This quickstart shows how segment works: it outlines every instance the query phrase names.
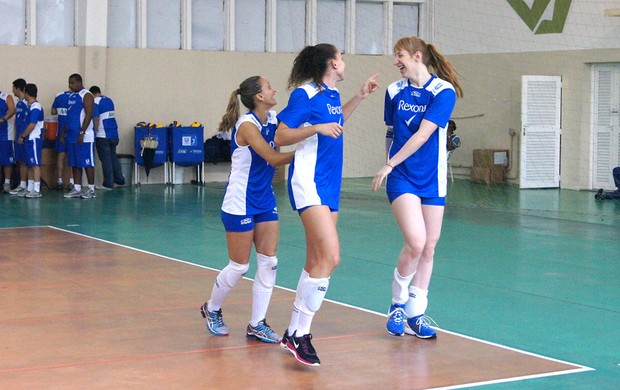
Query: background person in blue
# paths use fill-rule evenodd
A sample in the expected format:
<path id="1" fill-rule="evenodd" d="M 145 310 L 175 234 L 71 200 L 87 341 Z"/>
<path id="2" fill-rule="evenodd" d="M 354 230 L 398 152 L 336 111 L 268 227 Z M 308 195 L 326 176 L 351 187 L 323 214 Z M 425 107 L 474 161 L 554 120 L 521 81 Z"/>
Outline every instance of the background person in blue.
<path id="1" fill-rule="evenodd" d="M 15 129 L 15 144 L 14 157 L 20 178 L 19 186 L 9 191 L 9 195 L 24 196 L 28 193 L 27 186 L 27 167 L 25 163 L 25 157 L 22 145 L 17 142 L 28 125 L 28 106 L 25 97 L 25 89 L 27 82 L 22 78 L 14 80 L 13 84 L 12 91 L 17 100 L 15 104 L 15 121 L 14 125 Z"/>
<path id="2" fill-rule="evenodd" d="M 95 142 L 97 153 L 101 162 L 104 180 L 100 189 L 108 190 L 113 188 L 114 184 L 119 185 L 124 185 L 125 181 L 120 163 L 117 156 L 116 149 L 119 143 L 118 126 L 115 117 L 115 108 L 114 103 L 111 98 L 104 96 L 98 86 L 93 86 L 88 90 L 94 95 L 94 116 L 93 120 L 95 133 Z"/>
<path id="3" fill-rule="evenodd" d="M 290 165 L 288 183 L 289 195 L 292 206 L 300 215 L 306 234 L 306 261 L 299 280 L 290 323 L 282 338 L 281 346 L 293 353 L 297 360 L 308 365 L 319 366 L 320 361 L 311 343 L 310 327 L 314 314 L 319 310 L 328 288 L 330 275 L 340 261 L 340 245 L 336 227 L 338 216 L 343 159 L 343 127 L 345 122 L 362 101 L 378 88 L 375 74 L 364 82 L 359 92 L 343 105 L 335 83 L 344 79 L 345 65 L 340 51 L 330 43 L 305 47 L 295 58 L 287 87 L 296 89 L 291 93 L 287 107 L 278 114 L 279 123 L 275 140 L 278 146 L 297 144 L 294 160 Z"/>
<path id="4" fill-rule="evenodd" d="M 372 190 L 376 191 L 387 176 L 386 189 L 393 213 L 403 235 L 405 244 L 399 256 L 394 273 L 392 288 L 392 302 L 388 313 L 387 330 L 391 335 L 402 336 L 406 333 L 422 338 L 436 338 L 436 332 L 431 329 L 425 316 L 428 300 L 428 290 L 432 273 L 435 247 L 441 232 L 447 186 L 447 167 L 446 128 L 458 96 L 462 96 L 462 89 L 455 70 L 435 46 L 415 37 L 406 37 L 398 40 L 394 46 L 394 63 L 403 78 L 389 85 L 386 91 L 384 117 L 386 125 L 393 127 L 394 137 L 386 164 L 376 174 L 372 183 Z M 436 71 L 437 76 L 429 72 L 429 67 Z"/>
<path id="5" fill-rule="evenodd" d="M 40 167 L 41 163 L 42 143 L 41 136 L 44 123 L 44 112 L 41 104 L 37 101 L 38 89 L 35 84 L 27 84 L 25 88 L 25 98 L 28 104 L 28 124 L 21 136 L 15 141 L 22 146 L 25 159 L 24 162 L 27 167 L 27 193 L 17 195 L 28 198 L 41 198 L 41 174 Z"/>
<path id="6" fill-rule="evenodd" d="M 51 110 L 51 115 L 57 115 L 57 132 L 55 146 L 55 150 L 57 153 L 57 174 L 56 189 L 61 190 L 64 188 L 63 175 L 66 162 L 66 143 L 61 139 L 62 135 L 66 130 L 66 122 L 68 107 L 68 102 L 69 98 L 72 93 L 71 91 L 65 91 L 57 93 L 52 105 Z M 73 187 L 74 183 L 73 177 L 71 172 L 70 177 L 69 190 Z"/>
<path id="7" fill-rule="evenodd" d="M 243 81 L 237 90 L 232 92 L 226 111 L 218 128 L 219 132 L 232 130 L 231 143 L 231 170 L 221 209 L 221 217 L 225 228 L 230 262 L 217 276 L 210 299 L 201 306 L 201 314 L 207 319 L 206 326 L 211 333 L 221 336 L 228 335 L 229 329 L 223 319 L 221 306 L 225 298 L 249 269 L 249 259 L 253 242 L 256 250 L 257 269 L 253 286 L 252 316 L 246 330 L 246 336 L 270 343 L 276 343 L 281 339 L 266 322 L 266 315 L 276 278 L 278 260 L 276 256 L 279 232 L 278 214 L 275 195 L 271 185 L 276 167 L 290 162 L 295 152 L 280 153 L 275 149 L 274 139 L 277 122 L 275 111 L 270 110 L 276 105 L 275 90 L 265 77 L 253 76 Z M 249 111 L 239 118 L 239 98 Z"/>
<path id="8" fill-rule="evenodd" d="M 67 123 L 66 130 L 63 134 L 63 139 L 66 143 L 66 149 L 68 160 L 68 164 L 72 167 L 75 184 L 73 189 L 69 192 L 62 195 L 66 198 L 75 198 L 90 199 L 96 197 L 94 178 L 94 134 L 92 121 L 94 106 L 94 98 L 92 94 L 83 87 L 83 82 L 82 77 L 78 74 L 73 74 L 68 78 L 69 89 L 73 92 L 68 100 Z M 82 192 L 82 170 L 85 170 L 89 188 Z"/>
<path id="9" fill-rule="evenodd" d="M 0 91 L 0 166 L 2 167 L 4 176 L 3 192 L 8 194 L 11 189 L 11 180 L 13 169 L 15 163 L 14 156 L 14 139 L 15 133 L 13 122 L 11 119 L 15 114 L 15 106 L 13 98 L 9 93 Z"/>

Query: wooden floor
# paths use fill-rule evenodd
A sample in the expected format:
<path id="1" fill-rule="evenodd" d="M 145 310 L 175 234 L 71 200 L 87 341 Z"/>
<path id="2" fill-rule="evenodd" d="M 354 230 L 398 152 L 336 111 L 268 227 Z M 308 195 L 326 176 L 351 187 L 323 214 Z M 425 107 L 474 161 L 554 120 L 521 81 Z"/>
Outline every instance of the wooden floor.
<path id="1" fill-rule="evenodd" d="M 326 301 L 315 318 L 313 326 L 314 344 L 322 361 L 322 367 L 307 367 L 297 362 L 292 355 L 277 346 L 246 339 L 245 330 L 251 309 L 251 280 L 243 280 L 224 302 L 224 315 L 232 334 L 227 337 L 212 336 L 206 330 L 198 309 L 210 292 L 216 271 L 51 227 L 1 229 L 0 240 L 0 389 L 177 388 L 240 389 L 372 389 L 387 387 L 391 389 L 454 388 L 482 382 L 505 381 L 530 376 L 563 374 L 587 368 L 509 349 L 439 330 L 438 340 L 421 340 L 408 336 L 400 338 L 387 335 L 384 329 L 385 316 Z M 278 287 L 274 292 L 268 319 L 276 331 L 283 332 L 288 322 L 295 293 Z"/>

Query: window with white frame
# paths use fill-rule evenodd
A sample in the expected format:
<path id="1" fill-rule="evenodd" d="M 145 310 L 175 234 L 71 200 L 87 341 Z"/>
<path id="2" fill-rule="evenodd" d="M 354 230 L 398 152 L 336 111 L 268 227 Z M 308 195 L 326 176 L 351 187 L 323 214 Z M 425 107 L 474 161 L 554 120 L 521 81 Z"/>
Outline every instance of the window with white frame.
<path id="1" fill-rule="evenodd" d="M 0 44 L 15 45 L 25 45 L 26 8 L 25 1 L 7 0 L 0 0 L 0 8 L 3 12 L 0 12 Z"/>
<path id="2" fill-rule="evenodd" d="M 407 36 L 419 36 L 419 24 L 420 6 L 419 4 L 405 3 L 395 3 L 393 13 L 393 39 L 395 43 L 399 38 Z M 390 52 L 385 54 L 391 54 Z"/>
<path id="3" fill-rule="evenodd" d="M 234 13 L 235 25 L 235 43 L 234 50 L 238 51 L 263 52 L 266 50 L 266 5 L 265 0 L 235 0 L 235 9 Z"/>
<path id="4" fill-rule="evenodd" d="M 298 52 L 305 46 L 306 28 L 305 18 L 306 10 L 306 0 L 278 0 L 277 5 L 276 30 L 277 52 Z"/>
<path id="5" fill-rule="evenodd" d="M 317 43 L 329 43 L 337 47 L 339 50 L 344 51 L 345 47 L 345 9 L 346 1 L 342 0 L 317 0 L 317 18 L 316 22 L 317 38 Z"/>
<path id="6" fill-rule="evenodd" d="M 36 43 L 40 45 L 57 46 L 73 46 L 75 41 L 75 34 L 74 19 L 75 9 L 74 0 L 36 0 Z"/>
<path id="7" fill-rule="evenodd" d="M 404 36 L 420 36 L 427 27 L 419 18 L 430 16 L 425 0 L 107 0 L 108 21 L 106 34 L 108 46 L 129 48 L 138 47 L 179 49 L 186 46 L 196 50 L 214 50 L 299 52 L 306 44 L 330 43 L 351 54 L 391 54 L 392 41 Z M 0 44 L 18 45 L 31 44 L 70 46 L 75 45 L 75 31 L 82 31 L 85 25 L 74 26 L 77 0 L 0 0 Z M 88 23 L 87 19 L 78 22 Z"/>
<path id="8" fill-rule="evenodd" d="M 225 17 L 224 2 L 221 0 L 192 0 L 192 49 L 199 50 L 216 50 L 220 51 L 224 50 L 225 32 Z"/>
<path id="9" fill-rule="evenodd" d="M 355 54 L 365 54 L 380 55 L 384 54 L 385 31 L 384 26 L 386 19 L 384 13 L 384 4 L 380 2 L 368 2 L 356 1 L 356 7 L 355 30 Z"/>
<path id="10" fill-rule="evenodd" d="M 108 47 L 119 48 L 136 48 L 136 27 L 137 15 L 136 0 L 108 0 L 108 18 L 107 43 Z"/>
<path id="11" fill-rule="evenodd" d="M 146 35 L 147 35 L 146 42 L 148 48 L 166 49 L 181 49 L 181 7 L 180 0 L 149 0 L 146 4 L 146 22 L 147 26 Z"/>

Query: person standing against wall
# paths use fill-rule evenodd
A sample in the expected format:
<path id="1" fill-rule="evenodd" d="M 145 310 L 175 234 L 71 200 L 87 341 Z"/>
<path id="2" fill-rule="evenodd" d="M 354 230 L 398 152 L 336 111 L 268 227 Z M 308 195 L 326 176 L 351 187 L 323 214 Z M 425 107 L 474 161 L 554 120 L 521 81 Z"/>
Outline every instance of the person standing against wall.
<path id="1" fill-rule="evenodd" d="M 281 340 L 281 346 L 292 353 L 300 363 L 315 366 L 320 366 L 320 360 L 311 342 L 312 337 L 310 330 L 312 319 L 321 306 L 327 291 L 331 274 L 340 261 L 340 248 L 337 227 L 343 160 L 343 137 L 344 123 L 363 100 L 378 88 L 375 74 L 364 82 L 359 92 L 343 105 L 336 83 L 344 79 L 345 65 L 341 52 L 331 43 L 305 47 L 295 59 L 289 79 L 288 88 L 295 88 L 291 93 L 287 107 L 278 114 L 279 123 L 275 140 L 278 146 L 297 144 L 294 160 L 290 165 L 288 183 L 290 200 L 293 208 L 299 213 L 306 233 L 306 261 L 299 280 L 290 323 Z"/>
<path id="2" fill-rule="evenodd" d="M 376 191 L 387 177 L 386 190 L 393 213 L 402 233 L 405 242 L 393 273 L 392 296 L 386 327 L 388 333 L 401 337 L 406 333 L 425 339 L 436 338 L 436 333 L 430 326 L 425 314 L 428 304 L 428 291 L 433 268 L 435 247 L 441 232 L 447 186 L 447 165 L 446 128 L 458 96 L 462 96 L 462 89 L 455 70 L 435 46 L 415 37 L 406 37 L 398 40 L 394 46 L 394 63 L 403 78 L 389 85 L 386 91 L 384 117 L 386 125 L 393 127 L 394 137 L 387 161 L 374 177 L 371 190 Z M 429 68 L 433 69 L 438 75 L 431 74 Z"/>
<path id="3" fill-rule="evenodd" d="M 35 84 L 27 84 L 25 88 L 25 98 L 28 104 L 28 125 L 17 141 L 23 148 L 24 156 L 24 162 L 27 167 L 27 191 L 26 198 L 38 198 L 42 197 L 41 190 L 41 173 L 40 169 L 42 149 L 42 142 L 41 138 L 44 121 L 44 112 L 41 104 L 37 101 L 38 89 Z"/>
<path id="4" fill-rule="evenodd" d="M 15 106 L 13 98 L 10 94 L 2 91 L 0 91 L 0 166 L 2 167 L 4 176 L 3 192 L 8 194 L 11 189 L 11 179 L 15 163 L 14 154 L 14 144 L 15 130 L 11 119 L 15 114 Z"/>
<path id="5" fill-rule="evenodd" d="M 96 197 L 94 178 L 94 134 L 92 121 L 94 106 L 94 98 L 92 94 L 83 87 L 83 82 L 82 77 L 78 74 L 72 74 L 69 78 L 69 89 L 73 92 L 68 101 L 67 121 L 66 132 L 62 134 L 65 141 L 68 160 L 68 164 L 72 167 L 75 184 L 74 188 L 69 192 L 64 194 L 64 198 L 77 198 L 88 199 Z M 88 183 L 88 189 L 82 192 L 82 170 L 85 170 Z"/>
<path id="6" fill-rule="evenodd" d="M 17 100 L 15 104 L 15 120 L 14 124 L 15 132 L 15 141 L 19 140 L 25 129 L 28 125 L 28 105 L 25 96 L 25 88 L 27 83 L 22 77 L 13 81 L 13 93 Z M 20 179 L 19 185 L 14 189 L 9 191 L 10 196 L 11 195 L 24 197 L 28 193 L 27 186 L 27 168 L 25 164 L 25 158 L 23 147 L 22 145 L 15 142 L 14 159 L 19 173 Z"/>
<path id="7" fill-rule="evenodd" d="M 101 162 L 104 179 L 102 186 L 97 188 L 105 190 L 109 190 L 113 189 L 114 185 L 125 185 L 125 179 L 123 176 L 121 165 L 118 159 L 116 151 L 119 141 L 118 127 L 115 115 L 115 106 L 113 100 L 107 96 L 102 95 L 100 88 L 97 86 L 93 86 L 88 90 L 94 95 L 94 110 L 96 114 L 93 120 L 95 132 L 95 142 L 98 156 Z"/>
<path id="8" fill-rule="evenodd" d="M 266 315 L 276 278 L 278 262 L 276 255 L 279 233 L 278 212 L 272 182 L 276 167 L 290 162 L 295 152 L 279 153 L 273 142 L 277 124 L 276 113 L 271 110 L 277 103 L 275 97 L 276 91 L 265 77 L 253 76 L 243 81 L 230 97 L 226 112 L 219 126 L 218 131 L 232 131 L 231 142 L 231 170 L 221 209 L 221 218 L 225 228 L 228 247 L 229 263 L 217 276 L 210 299 L 201 306 L 200 310 L 209 331 L 218 336 L 228 336 L 229 330 L 223 319 L 221 305 L 228 294 L 248 271 L 251 250 L 254 243 L 256 253 L 257 269 L 253 286 L 252 316 L 246 330 L 246 336 L 268 343 L 277 343 L 281 337 L 267 324 Z M 239 117 L 239 97 L 249 112 Z"/>
<path id="9" fill-rule="evenodd" d="M 63 174 L 66 163 L 66 143 L 60 138 L 66 128 L 66 122 L 68 107 L 68 100 L 72 93 L 71 91 L 64 91 L 57 94 L 52 105 L 51 110 L 51 115 L 57 115 L 57 132 L 55 146 L 55 150 L 57 154 L 56 162 L 57 164 L 57 174 L 56 189 L 61 190 L 64 188 Z M 70 177 L 70 182 L 68 186 L 69 191 L 73 188 L 74 182 L 72 171 Z"/>

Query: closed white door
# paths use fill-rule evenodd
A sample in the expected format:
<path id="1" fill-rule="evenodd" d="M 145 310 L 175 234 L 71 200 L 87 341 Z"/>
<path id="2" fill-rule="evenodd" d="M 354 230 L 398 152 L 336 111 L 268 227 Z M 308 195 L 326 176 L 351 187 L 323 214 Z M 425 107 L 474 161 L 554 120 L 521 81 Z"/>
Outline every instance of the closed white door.
<path id="1" fill-rule="evenodd" d="M 616 187 L 613 180 L 612 169 L 620 164 L 620 125 L 619 121 L 620 101 L 620 64 L 611 64 L 607 65 L 597 65 L 593 67 L 593 97 L 592 154 L 592 172 L 591 189 L 603 188 L 609 190 L 615 190 Z"/>
<path id="2" fill-rule="evenodd" d="M 561 76 L 528 76 L 522 76 L 522 108 L 521 112 L 522 124 L 520 143 L 520 188 L 558 188 L 560 181 L 560 147 L 561 125 L 561 91 L 562 85 Z"/>

